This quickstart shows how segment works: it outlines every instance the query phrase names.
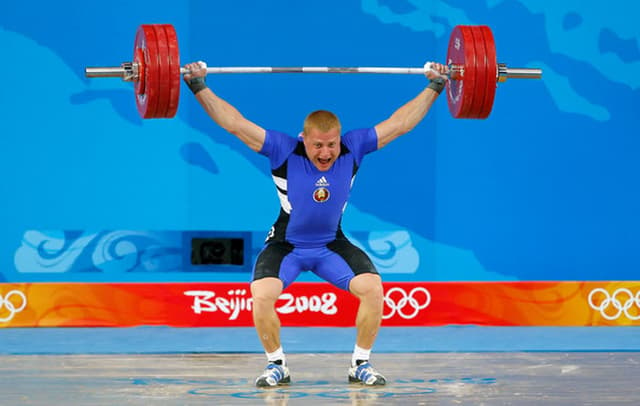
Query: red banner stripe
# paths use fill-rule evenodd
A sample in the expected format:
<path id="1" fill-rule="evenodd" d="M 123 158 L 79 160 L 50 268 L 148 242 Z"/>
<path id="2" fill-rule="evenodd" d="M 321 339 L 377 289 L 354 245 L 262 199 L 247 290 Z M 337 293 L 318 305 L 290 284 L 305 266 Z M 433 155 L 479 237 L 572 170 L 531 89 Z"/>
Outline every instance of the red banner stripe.
<path id="1" fill-rule="evenodd" d="M 385 296 L 382 326 L 430 326 L 460 324 L 503 326 L 605 326 L 640 325 L 640 281 L 606 281 L 602 282 L 425 282 L 412 283 L 384 282 Z M 186 327 L 252 326 L 252 303 L 248 283 L 11 283 L 0 285 L 0 327 L 66 327 L 162 325 Z M 276 305 L 283 326 L 354 326 L 358 302 L 351 294 L 324 283 L 295 283 L 281 295 Z"/>

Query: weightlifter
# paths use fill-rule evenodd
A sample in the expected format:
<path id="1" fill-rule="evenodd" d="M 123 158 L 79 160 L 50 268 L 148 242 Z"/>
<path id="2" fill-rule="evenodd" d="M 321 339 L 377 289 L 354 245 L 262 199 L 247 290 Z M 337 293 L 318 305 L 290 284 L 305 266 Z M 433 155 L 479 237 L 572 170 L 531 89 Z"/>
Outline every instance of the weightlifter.
<path id="1" fill-rule="evenodd" d="M 279 214 L 254 265 L 250 287 L 253 300 L 253 322 L 266 354 L 268 365 L 254 383 L 260 388 L 290 383 L 290 373 L 280 339 L 280 321 L 275 309 L 275 304 L 283 290 L 293 282 L 302 271 L 311 271 L 334 286 L 352 293 L 360 301 L 356 319 L 357 336 L 348 374 L 348 381 L 371 385 L 384 385 L 387 379 L 369 363 L 372 348 L 381 324 L 383 309 L 383 289 L 380 275 L 367 255 L 348 240 L 341 229 L 341 220 L 355 175 L 362 163 L 364 156 L 381 148 L 412 129 L 424 118 L 445 85 L 446 66 L 434 62 L 425 73 L 430 82 L 417 96 L 399 108 L 388 118 L 373 127 L 342 132 L 340 121 L 332 112 L 321 110 L 310 113 L 304 121 L 302 134 L 297 138 L 275 130 L 266 129 L 247 119 L 234 107 L 211 90 L 206 84 L 206 66 L 200 62 L 185 64 L 184 80 L 206 112 L 218 125 L 244 142 L 248 147 L 269 159 L 272 176 L 281 205 Z"/>

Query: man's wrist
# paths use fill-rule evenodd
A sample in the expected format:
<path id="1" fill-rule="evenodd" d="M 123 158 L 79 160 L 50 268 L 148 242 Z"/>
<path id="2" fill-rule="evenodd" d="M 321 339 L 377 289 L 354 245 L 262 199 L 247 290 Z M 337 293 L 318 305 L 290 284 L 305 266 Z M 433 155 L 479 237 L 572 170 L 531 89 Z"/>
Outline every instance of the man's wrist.
<path id="1" fill-rule="evenodd" d="M 206 84 L 205 77 L 203 76 L 201 77 L 194 77 L 192 78 L 187 82 L 188 86 L 193 93 L 194 95 L 208 87 L 207 86 Z"/>
<path id="2" fill-rule="evenodd" d="M 439 94 L 443 91 L 446 82 L 445 78 L 441 77 L 437 77 L 433 79 L 432 79 L 427 87 L 433 90 Z"/>

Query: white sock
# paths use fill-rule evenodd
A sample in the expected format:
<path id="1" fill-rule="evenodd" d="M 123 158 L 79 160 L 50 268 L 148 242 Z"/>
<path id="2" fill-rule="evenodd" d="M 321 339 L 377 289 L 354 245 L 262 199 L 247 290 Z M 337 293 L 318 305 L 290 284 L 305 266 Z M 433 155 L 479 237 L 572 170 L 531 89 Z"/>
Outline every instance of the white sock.
<path id="1" fill-rule="evenodd" d="M 352 355 L 352 366 L 356 366 L 356 361 L 359 360 L 369 360 L 371 352 L 371 348 L 367 350 L 362 348 L 357 345 L 355 345 L 353 354 Z"/>
<path id="2" fill-rule="evenodd" d="M 282 346 L 270 353 L 269 352 L 265 352 L 266 356 L 267 356 L 268 362 L 274 362 L 280 360 L 282 361 L 282 366 L 286 365 L 286 361 Z"/>

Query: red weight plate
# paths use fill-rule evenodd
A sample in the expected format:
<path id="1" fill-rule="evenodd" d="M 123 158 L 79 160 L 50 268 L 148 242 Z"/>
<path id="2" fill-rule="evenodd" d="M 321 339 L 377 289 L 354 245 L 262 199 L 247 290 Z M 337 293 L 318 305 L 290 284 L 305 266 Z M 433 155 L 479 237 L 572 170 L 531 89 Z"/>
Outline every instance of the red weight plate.
<path id="1" fill-rule="evenodd" d="M 451 114 L 456 118 L 466 118 L 468 113 L 469 108 L 473 102 L 473 96 L 476 78 L 476 70 L 475 49 L 473 45 L 473 37 L 469 26 L 462 26 L 460 25 L 455 27 L 451 34 L 448 47 L 447 60 L 447 65 L 456 65 L 463 68 L 463 71 L 458 79 L 453 79 L 448 81 L 447 86 L 448 103 Z"/>
<path id="2" fill-rule="evenodd" d="M 471 114 L 476 102 L 478 82 L 481 79 L 478 67 L 479 63 L 478 57 L 475 46 L 476 42 L 473 33 L 473 26 L 463 26 L 461 30 L 465 40 L 465 60 L 466 60 L 464 68 L 465 75 L 462 80 L 464 89 L 463 104 L 461 111 L 461 118 L 468 118 L 472 117 Z"/>
<path id="3" fill-rule="evenodd" d="M 143 93 L 136 93 L 136 99 L 137 107 L 140 115 L 144 118 L 150 118 L 155 117 L 158 101 L 158 86 L 159 76 L 157 60 L 157 41 L 154 29 L 148 25 L 142 25 L 137 29 L 134 50 L 134 59 L 136 53 L 142 52 L 144 63 L 144 79 L 144 84 Z"/>
<path id="4" fill-rule="evenodd" d="M 485 101 L 486 85 L 488 79 L 487 62 L 485 46 L 483 33 L 478 26 L 472 26 L 470 28 L 473 38 L 473 46 L 475 50 L 476 70 L 476 79 L 473 93 L 472 102 L 469 107 L 466 117 L 469 118 L 480 118 L 480 115 L 483 109 L 483 105 Z"/>
<path id="5" fill-rule="evenodd" d="M 140 26 L 136 32 L 134 43 L 134 52 L 133 59 L 138 65 L 138 81 L 134 84 L 134 88 L 136 99 L 136 105 L 140 115 L 143 117 L 147 109 L 147 103 L 148 99 L 146 95 L 146 59 L 148 59 L 146 55 L 146 41 L 144 31 Z"/>
<path id="6" fill-rule="evenodd" d="M 181 66 L 180 64 L 178 42 L 176 31 L 172 25 L 165 24 L 164 29 L 167 36 L 167 46 L 170 64 L 170 73 L 169 77 L 170 89 L 170 93 L 169 104 L 166 112 L 165 117 L 170 118 L 174 117 L 177 111 L 179 102 L 181 78 L 180 70 Z"/>
<path id="7" fill-rule="evenodd" d="M 159 80 L 158 105 L 154 118 L 164 118 L 169 105 L 170 95 L 171 90 L 169 81 L 170 75 L 170 63 L 167 43 L 168 43 L 166 34 L 163 26 L 156 24 L 151 26 L 155 32 L 157 40 L 157 59 L 159 70 Z"/>
<path id="8" fill-rule="evenodd" d="M 464 65 L 465 60 L 464 47 L 464 39 L 460 31 L 460 26 L 455 26 L 451 34 L 449 40 L 446 64 L 450 66 L 453 65 Z M 458 118 L 462 104 L 463 88 L 463 83 L 461 78 L 452 76 L 450 80 L 446 82 L 447 94 L 447 99 L 450 112 L 453 117 Z"/>
<path id="9" fill-rule="evenodd" d="M 478 28 L 483 35 L 486 54 L 487 66 L 487 81 L 485 91 L 485 99 L 483 105 L 483 109 L 481 110 L 478 118 L 487 118 L 491 112 L 494 101 L 498 78 L 498 66 L 496 50 L 493 34 L 488 26 L 479 26 Z"/>

